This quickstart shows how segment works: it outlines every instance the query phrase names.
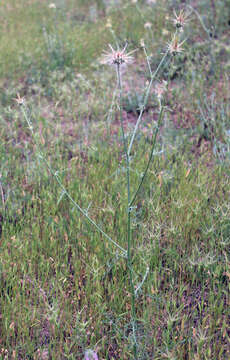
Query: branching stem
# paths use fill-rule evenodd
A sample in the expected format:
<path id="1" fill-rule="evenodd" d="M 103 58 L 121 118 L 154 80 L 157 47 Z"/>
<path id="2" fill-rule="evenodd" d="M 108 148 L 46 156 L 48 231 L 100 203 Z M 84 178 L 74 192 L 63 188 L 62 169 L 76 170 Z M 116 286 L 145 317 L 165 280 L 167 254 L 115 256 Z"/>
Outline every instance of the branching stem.
<path id="1" fill-rule="evenodd" d="M 130 157 L 130 155 L 135 137 L 140 123 L 142 119 L 143 113 L 149 97 L 151 88 L 154 80 L 165 60 L 167 56 L 169 51 L 167 50 L 161 60 L 157 68 L 153 74 L 152 73 L 151 79 L 146 91 L 143 103 L 140 110 L 140 113 L 137 120 L 132 136 L 128 149 L 128 154 Z"/>
<path id="2" fill-rule="evenodd" d="M 133 196 L 132 200 L 130 202 L 129 207 L 131 207 L 134 203 L 139 192 L 143 184 L 145 179 L 150 165 L 152 160 L 155 147 L 156 143 L 157 135 L 159 131 L 160 126 L 162 121 L 164 109 L 160 104 L 160 111 L 158 119 L 157 126 L 152 138 L 152 146 L 151 151 L 148 162 L 141 180 L 135 193 Z"/>

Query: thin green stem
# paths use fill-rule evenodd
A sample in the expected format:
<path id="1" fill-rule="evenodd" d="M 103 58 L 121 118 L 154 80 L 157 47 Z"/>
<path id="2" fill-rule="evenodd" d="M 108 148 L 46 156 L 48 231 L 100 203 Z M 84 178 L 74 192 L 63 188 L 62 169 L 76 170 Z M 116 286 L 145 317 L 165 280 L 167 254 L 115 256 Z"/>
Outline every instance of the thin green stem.
<path id="1" fill-rule="evenodd" d="M 152 77 L 152 73 L 151 66 L 149 60 L 149 59 L 145 45 L 143 44 L 144 45 L 143 48 L 147 63 L 150 75 L 150 77 Z"/>
<path id="2" fill-rule="evenodd" d="M 201 25 L 206 33 L 209 39 L 211 39 L 210 35 L 210 31 L 205 25 L 202 18 L 197 10 L 194 9 L 191 5 L 187 5 L 187 7 L 191 9 L 196 15 L 198 19 L 199 20 Z"/>
<path id="3" fill-rule="evenodd" d="M 108 114 L 106 118 L 107 130 L 107 132 L 108 136 L 109 136 L 111 128 L 111 124 L 113 111 L 116 99 L 117 93 L 117 88 L 116 88 L 113 93 L 112 100 L 109 110 L 108 109 Z"/>
<path id="4" fill-rule="evenodd" d="M 151 151 L 147 165 L 141 180 L 137 189 L 129 205 L 129 207 L 131 207 L 136 199 L 137 196 L 143 184 L 147 174 L 150 164 L 152 160 L 153 155 L 156 143 L 157 135 L 158 134 L 161 123 L 163 117 L 163 113 L 164 109 L 160 104 L 160 111 L 157 124 L 156 130 L 152 138 L 152 146 Z"/>
<path id="5" fill-rule="evenodd" d="M 127 141 L 125 136 L 124 125 L 123 113 L 122 96 L 122 82 L 120 68 L 120 64 L 117 64 L 116 69 L 117 67 L 118 90 L 119 88 L 119 102 L 120 118 L 122 134 L 123 143 L 125 156 L 126 158 L 126 167 L 127 183 L 127 187 L 128 203 L 129 205 L 130 199 L 130 168 L 129 157 L 127 149 Z"/>
<path id="6" fill-rule="evenodd" d="M 2 204 L 3 212 L 5 215 L 6 209 L 5 202 L 4 193 L 1 181 L 0 182 L 0 189 Z"/>
<path id="7" fill-rule="evenodd" d="M 133 350 L 134 358 L 137 359 L 137 351 L 136 330 L 136 315 L 135 294 L 135 290 L 132 273 L 132 244 L 131 221 L 131 210 L 129 206 L 130 201 L 131 197 L 130 192 L 130 160 L 128 152 L 127 141 L 125 136 L 124 127 L 123 111 L 122 100 L 122 82 L 120 68 L 120 64 L 117 64 L 116 69 L 117 67 L 117 75 L 119 95 L 120 118 L 122 133 L 123 143 L 126 160 L 126 166 L 127 188 L 127 266 L 129 273 L 129 277 L 131 297 L 131 316 L 133 335 Z"/>
<path id="8" fill-rule="evenodd" d="M 136 300 L 134 283 L 133 278 L 132 258 L 131 245 L 131 212 L 129 206 L 128 209 L 128 240 L 127 261 L 127 265 L 129 272 L 130 287 L 131 293 L 131 318 L 133 334 L 133 350 L 134 358 L 137 359 L 137 349 L 136 328 Z"/>
<path id="9" fill-rule="evenodd" d="M 144 283 L 147 278 L 149 271 L 149 267 L 143 258 L 142 257 L 142 261 L 145 263 L 146 267 L 146 270 L 144 275 L 141 281 L 137 286 L 135 290 L 135 296 L 137 297 L 139 292 L 141 289 Z"/>

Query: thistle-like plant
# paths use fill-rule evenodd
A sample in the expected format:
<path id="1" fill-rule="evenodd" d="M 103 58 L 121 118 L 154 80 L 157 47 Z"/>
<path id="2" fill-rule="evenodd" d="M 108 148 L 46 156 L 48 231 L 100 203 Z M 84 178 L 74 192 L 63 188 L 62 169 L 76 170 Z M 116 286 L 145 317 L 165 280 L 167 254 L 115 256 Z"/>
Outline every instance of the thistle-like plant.
<path id="1" fill-rule="evenodd" d="M 119 96 L 119 115 L 122 137 L 125 160 L 126 182 L 126 212 L 127 216 L 126 220 L 127 226 L 124 236 L 126 239 L 126 246 L 121 246 L 119 240 L 115 241 L 112 237 L 105 232 L 73 198 L 64 185 L 59 175 L 59 171 L 54 170 L 49 163 L 39 144 L 38 138 L 35 133 L 30 113 L 27 108 L 25 99 L 18 96 L 15 100 L 20 106 L 34 141 L 37 146 L 37 152 L 39 157 L 45 164 L 50 172 L 54 177 L 62 190 L 62 194 L 66 196 L 74 206 L 86 219 L 104 238 L 112 247 L 116 249 L 116 257 L 123 257 L 126 261 L 129 278 L 129 288 L 131 303 L 131 314 L 133 353 L 134 359 L 138 358 L 137 322 L 136 309 L 136 304 L 138 296 L 148 275 L 149 267 L 144 261 L 146 269 L 140 281 L 136 283 L 136 275 L 133 266 L 135 249 L 132 236 L 131 223 L 131 218 L 132 212 L 135 208 L 135 202 L 146 179 L 154 154 L 154 150 L 156 146 L 158 133 L 163 120 L 165 107 L 164 104 L 164 95 L 167 90 L 167 81 L 158 82 L 155 86 L 154 93 L 158 102 L 158 117 L 157 122 L 152 133 L 151 146 L 147 163 L 139 180 L 139 183 L 135 189 L 131 189 L 130 168 L 131 153 L 139 126 L 148 100 L 150 96 L 152 86 L 158 75 L 161 68 L 169 56 L 182 52 L 182 43 L 176 29 L 176 31 L 167 47 L 157 68 L 153 72 L 144 43 L 142 46 L 145 54 L 150 75 L 150 80 L 147 88 L 145 88 L 140 107 L 140 111 L 130 139 L 125 133 L 123 114 L 123 93 L 121 68 L 125 65 L 129 65 L 134 62 L 133 54 L 136 50 L 127 52 L 127 43 L 122 49 L 118 48 L 116 50 L 109 44 L 110 51 L 105 51 L 102 57 L 101 63 L 111 65 L 116 68 L 117 82 L 117 88 Z M 97 358 L 96 352 L 89 351 L 85 353 L 85 358 Z"/>

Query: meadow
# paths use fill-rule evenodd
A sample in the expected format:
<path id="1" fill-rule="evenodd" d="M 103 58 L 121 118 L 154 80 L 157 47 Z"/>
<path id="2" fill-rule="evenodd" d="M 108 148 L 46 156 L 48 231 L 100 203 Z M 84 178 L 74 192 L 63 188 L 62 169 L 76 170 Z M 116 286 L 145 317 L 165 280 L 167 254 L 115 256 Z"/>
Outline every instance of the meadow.
<path id="1" fill-rule="evenodd" d="M 230 258 L 230 169 L 230 0 L 167 0 L 56 0 L 52 2 L 33 0 L 7 0 L 0 4 L 0 283 L 0 360 L 68 360 L 137 360 L 226 360 L 230 358 L 230 304 L 229 300 Z"/>

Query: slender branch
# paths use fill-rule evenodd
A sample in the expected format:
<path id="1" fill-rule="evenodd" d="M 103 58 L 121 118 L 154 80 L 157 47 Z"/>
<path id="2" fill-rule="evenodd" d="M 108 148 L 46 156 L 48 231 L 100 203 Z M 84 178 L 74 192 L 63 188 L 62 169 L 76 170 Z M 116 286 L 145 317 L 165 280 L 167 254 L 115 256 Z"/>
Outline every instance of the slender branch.
<path id="1" fill-rule="evenodd" d="M 140 291 L 148 275 L 149 271 L 149 267 L 147 264 L 146 269 L 146 270 L 141 282 L 140 282 L 135 290 L 135 296 L 137 296 L 139 291 Z"/>
<path id="2" fill-rule="evenodd" d="M 25 106 L 23 104 L 22 109 L 22 111 L 29 128 L 33 137 L 35 143 L 37 147 L 39 156 L 43 161 L 46 165 L 50 172 L 54 177 L 61 188 L 67 197 L 77 209 L 88 221 L 90 223 L 110 242 L 116 247 L 123 253 L 123 257 L 127 258 L 127 251 L 113 240 L 110 236 L 105 233 L 88 215 L 75 201 L 71 196 L 65 187 L 62 183 L 60 178 L 58 175 L 58 173 L 53 170 L 47 161 L 40 148 L 38 143 L 33 129 L 32 124 L 26 110 Z"/>
<path id="3" fill-rule="evenodd" d="M 130 155 L 134 140 L 137 131 L 140 123 L 141 122 L 143 113 L 149 97 L 150 92 L 152 85 L 153 82 L 161 67 L 164 62 L 164 61 L 167 56 L 169 51 L 167 50 L 161 60 L 157 68 L 153 74 L 152 73 L 151 79 L 145 94 L 144 101 L 141 108 L 140 113 L 135 126 L 131 140 L 129 146 L 128 151 L 128 155 Z"/>
<path id="4" fill-rule="evenodd" d="M 2 203 L 4 214 L 6 211 L 5 201 L 3 189 L 1 181 L 0 182 L 0 190 Z M 0 176 L 1 178 L 1 173 Z"/>
<path id="5" fill-rule="evenodd" d="M 155 133 L 152 138 L 152 146 L 150 156 L 145 170 L 141 180 L 137 189 L 129 205 L 131 207 L 136 199 L 137 196 L 142 186 L 147 174 L 150 164 L 152 160 L 153 155 L 156 143 L 157 135 L 158 134 L 161 123 L 163 116 L 164 109 L 161 105 L 160 107 L 160 111 L 158 119 L 157 126 Z"/>
<path id="6" fill-rule="evenodd" d="M 150 77 L 154 76 L 152 74 L 151 66 L 149 60 L 149 59 L 145 45 L 146 44 L 143 44 L 143 48 L 147 63 L 150 75 Z"/>
<path id="7" fill-rule="evenodd" d="M 191 6 L 192 5 L 187 5 L 187 7 L 189 7 L 196 15 L 198 19 L 199 20 L 201 25 L 206 33 L 208 37 L 208 38 L 212 40 L 211 36 L 210 35 L 210 31 L 205 25 L 203 20 L 198 11 Z"/>
<path id="8" fill-rule="evenodd" d="M 129 273 L 129 277 L 131 297 L 131 316 L 133 335 L 134 344 L 133 345 L 133 350 L 134 358 L 137 359 L 137 351 L 136 328 L 136 315 L 135 294 L 135 290 L 132 273 L 132 255 L 131 248 L 132 244 L 131 223 L 131 210 L 129 206 L 130 200 L 130 160 L 127 145 L 127 141 L 125 137 L 124 126 L 124 122 L 122 108 L 122 82 L 119 62 L 116 67 L 117 71 L 117 76 L 119 92 L 120 119 L 122 132 L 124 151 L 126 159 L 126 166 L 127 188 L 127 211 L 128 215 L 127 224 L 127 265 Z"/>

